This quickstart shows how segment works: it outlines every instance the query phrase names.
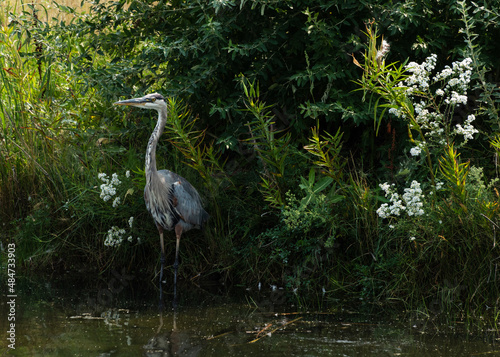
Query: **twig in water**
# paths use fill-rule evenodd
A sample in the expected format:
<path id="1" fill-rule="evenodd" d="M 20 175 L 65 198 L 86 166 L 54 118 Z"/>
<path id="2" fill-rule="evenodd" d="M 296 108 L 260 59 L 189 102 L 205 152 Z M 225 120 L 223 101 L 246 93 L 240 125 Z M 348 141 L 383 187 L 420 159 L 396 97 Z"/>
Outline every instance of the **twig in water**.
<path id="1" fill-rule="evenodd" d="M 304 317 L 300 317 L 298 318 L 288 322 L 287 323 L 272 330 L 267 334 L 271 334 L 273 333 L 279 329 L 285 328 L 286 326 L 295 322 L 303 318 Z M 257 338 L 247 343 L 252 343 L 256 342 L 265 336 L 265 335 L 262 336 Z M 261 331 L 263 331 L 262 329 Z"/>

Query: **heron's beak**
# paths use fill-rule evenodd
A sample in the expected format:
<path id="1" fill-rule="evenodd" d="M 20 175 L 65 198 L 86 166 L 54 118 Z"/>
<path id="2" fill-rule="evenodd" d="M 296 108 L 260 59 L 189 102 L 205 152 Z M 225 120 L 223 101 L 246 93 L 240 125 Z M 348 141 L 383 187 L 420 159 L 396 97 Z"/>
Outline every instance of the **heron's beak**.
<path id="1" fill-rule="evenodd" d="M 114 105 L 118 105 L 135 106 L 142 105 L 146 103 L 151 102 L 150 100 L 142 98 L 136 98 L 132 99 L 124 100 L 113 103 Z"/>

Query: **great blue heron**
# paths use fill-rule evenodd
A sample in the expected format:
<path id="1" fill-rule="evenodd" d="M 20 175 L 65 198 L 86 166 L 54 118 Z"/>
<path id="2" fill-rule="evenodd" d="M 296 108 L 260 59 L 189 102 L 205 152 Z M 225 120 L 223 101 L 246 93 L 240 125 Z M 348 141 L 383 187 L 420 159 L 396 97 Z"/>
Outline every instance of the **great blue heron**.
<path id="1" fill-rule="evenodd" d="M 176 249 L 174 267 L 174 303 L 176 296 L 176 285 L 177 279 L 179 246 L 182 233 L 194 228 L 202 228 L 209 218 L 208 213 L 203 209 L 199 193 L 187 180 L 179 175 L 168 170 L 157 170 L 156 161 L 156 148 L 160 137 L 164 130 L 167 120 L 167 104 L 163 96 L 154 92 L 143 97 L 120 101 L 113 104 L 118 105 L 124 105 L 156 110 L 158 114 L 158 120 L 149 140 L 146 151 L 145 162 L 146 185 L 144 191 L 144 197 L 147 208 L 153 218 L 160 235 L 161 255 L 160 288 L 160 300 L 161 298 L 161 288 L 165 259 L 164 239 L 163 234 L 164 230 L 174 230 L 176 237 Z"/>

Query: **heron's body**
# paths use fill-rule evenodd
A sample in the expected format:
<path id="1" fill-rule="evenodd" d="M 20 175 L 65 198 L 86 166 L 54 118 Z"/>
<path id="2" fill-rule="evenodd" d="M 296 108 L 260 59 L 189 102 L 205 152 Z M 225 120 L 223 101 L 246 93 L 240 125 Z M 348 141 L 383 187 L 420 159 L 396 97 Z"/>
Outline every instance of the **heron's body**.
<path id="1" fill-rule="evenodd" d="M 202 207 L 200 196 L 194 187 L 185 179 L 179 175 L 168 170 L 161 170 L 151 174 L 147 177 L 146 184 L 144 191 L 144 197 L 147 209 L 151 214 L 158 228 L 169 230 L 173 230 L 179 224 L 183 232 L 185 232 L 193 228 L 201 229 L 208 218 L 208 215 Z"/>
<path id="2" fill-rule="evenodd" d="M 143 97 L 116 102 L 117 105 L 126 105 L 157 110 L 158 114 L 158 121 L 149 140 L 146 152 L 145 161 L 146 184 L 144 191 L 144 197 L 147 208 L 153 218 L 160 235 L 161 254 L 160 290 L 165 259 L 163 234 L 163 230 L 175 230 L 176 238 L 176 253 L 174 267 L 174 299 L 177 276 L 179 244 L 182 233 L 194 228 L 202 228 L 209 217 L 208 213 L 203 209 L 200 196 L 195 188 L 184 178 L 179 175 L 168 170 L 157 170 L 156 163 L 156 147 L 167 121 L 167 105 L 162 95 L 154 93 Z"/>

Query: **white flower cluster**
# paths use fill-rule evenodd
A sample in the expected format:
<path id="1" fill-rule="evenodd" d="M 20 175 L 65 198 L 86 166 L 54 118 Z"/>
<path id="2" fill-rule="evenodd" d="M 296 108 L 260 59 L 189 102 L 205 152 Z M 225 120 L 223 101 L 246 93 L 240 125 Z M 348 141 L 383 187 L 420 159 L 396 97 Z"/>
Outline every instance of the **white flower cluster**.
<path id="1" fill-rule="evenodd" d="M 469 115 L 465 122 L 465 124 L 463 128 L 462 125 L 458 124 L 456 126 L 455 132 L 460 135 L 464 135 L 464 141 L 466 142 L 473 139 L 473 134 L 478 133 L 478 130 L 473 127 L 471 123 L 475 120 L 475 116 L 473 115 Z"/>
<path id="2" fill-rule="evenodd" d="M 122 183 L 119 178 L 117 173 L 113 173 L 110 179 L 106 173 L 99 173 L 98 178 L 104 183 L 100 185 L 101 192 L 99 197 L 106 202 L 115 196 L 111 207 L 115 208 L 121 204 L 121 198 L 117 194 L 117 187 Z M 114 247 L 120 246 L 124 239 L 127 230 L 113 226 L 108 231 L 104 243 L 105 246 Z M 131 229 L 133 227 L 134 217 L 130 217 L 128 220 L 128 225 Z M 127 238 L 128 242 L 133 242 L 133 238 L 130 234 Z M 130 178 L 130 171 L 126 171 L 125 176 L 126 178 Z M 137 237 L 137 243 L 141 244 L 141 239 Z"/>
<path id="3" fill-rule="evenodd" d="M 116 187 L 122 182 L 118 179 L 118 175 L 114 172 L 110 181 L 109 177 L 104 173 L 99 173 L 98 176 L 99 179 L 104 182 L 100 187 L 101 191 L 100 197 L 105 202 L 112 198 L 112 196 L 116 195 Z M 113 201 L 113 207 L 116 207 L 119 203 L 119 197 Z"/>
<path id="4" fill-rule="evenodd" d="M 419 143 L 418 145 L 410 149 L 410 154 L 413 156 L 419 156 L 422 152 L 422 150 L 425 146 L 425 144 L 423 143 Z"/>
<path id="5" fill-rule="evenodd" d="M 114 226 L 109 230 L 108 231 L 104 244 L 106 246 L 114 247 L 118 246 L 122 243 L 124 234 L 126 233 L 124 229 L 119 229 L 118 227 Z"/>
<path id="6" fill-rule="evenodd" d="M 105 246 L 114 247 L 120 246 L 123 241 L 124 241 L 124 237 L 126 233 L 126 230 L 115 226 L 113 226 L 108 230 L 104 244 Z M 131 229 L 134 221 L 134 217 L 130 217 L 128 221 L 128 224 Z M 133 239 L 132 235 L 129 235 L 127 239 L 128 241 L 132 243 Z M 141 243 L 141 239 L 138 236 L 137 241 L 138 245 L 139 244 Z"/>
<path id="7" fill-rule="evenodd" d="M 443 136 L 444 131 L 443 124 L 444 118 L 442 114 L 429 110 L 424 102 L 420 100 L 420 103 L 414 103 L 414 110 L 416 114 L 415 120 L 420 126 L 423 130 L 427 130 L 427 136 L 431 137 L 438 141 L 442 141 L 445 143 Z"/>
<path id="8" fill-rule="evenodd" d="M 467 102 L 467 96 L 458 94 L 456 91 L 452 91 L 451 94 L 451 96 L 447 98 L 445 98 L 445 103 L 448 104 L 454 105 L 459 104 L 466 104 Z"/>
<path id="9" fill-rule="evenodd" d="M 407 88 L 407 94 L 411 95 L 417 92 L 427 92 L 430 86 L 444 80 L 446 84 L 443 88 L 436 89 L 435 95 L 443 97 L 449 92 L 450 97 L 444 98 L 445 103 L 454 105 L 459 104 L 466 104 L 467 100 L 467 89 L 471 79 L 472 68 L 471 66 L 472 60 L 467 58 L 460 62 L 453 62 L 452 67 L 446 66 L 442 71 L 438 73 L 431 79 L 431 73 L 435 68 L 437 61 L 437 54 L 432 54 L 421 64 L 412 61 L 406 65 L 406 70 L 412 74 L 402 83 Z"/>
<path id="10" fill-rule="evenodd" d="M 389 199 L 391 204 L 385 203 L 381 205 L 377 211 L 378 216 L 384 219 L 393 216 L 400 216 L 401 211 L 405 211 L 410 216 L 420 216 L 424 214 L 422 198 L 424 197 L 420 185 L 417 181 L 413 180 L 409 188 L 404 188 L 404 193 L 401 200 L 399 195 L 394 188 L 395 184 L 389 185 L 388 183 L 380 184 L 381 189 L 385 192 L 385 197 Z"/>
<path id="11" fill-rule="evenodd" d="M 421 150 L 420 146 L 417 146 L 410 149 L 410 154 L 413 156 L 419 156 L 421 154 L 422 148 Z"/>
<path id="12" fill-rule="evenodd" d="M 378 185 L 382 188 L 381 189 L 385 191 L 385 197 L 390 199 L 391 205 L 387 203 L 382 204 L 380 208 L 376 211 L 380 218 L 386 218 L 392 215 L 400 216 L 400 211 L 405 209 L 400 198 L 399 197 L 398 193 L 394 192 L 393 187 L 395 186 L 394 184 L 390 185 L 386 183 Z"/>
<path id="13" fill-rule="evenodd" d="M 445 184 L 441 181 L 437 181 L 436 184 L 436 191 L 438 191 L 442 189 L 444 185 Z"/>
<path id="14" fill-rule="evenodd" d="M 461 61 L 453 62 L 451 66 L 445 66 L 443 70 L 432 76 L 437 62 L 437 54 L 432 54 L 420 64 L 415 62 L 408 63 L 405 68 L 409 75 L 405 80 L 400 83 L 400 88 L 406 91 L 409 99 L 413 101 L 414 117 L 416 122 L 424 132 L 426 141 L 430 140 L 439 145 L 443 145 L 447 143 L 446 133 L 463 135 L 465 141 L 473 139 L 473 134 L 478 132 L 471 124 L 474 119 L 469 120 L 470 116 L 463 126 L 457 125 L 455 130 L 451 131 L 447 128 L 449 122 L 445 117 L 452 111 L 454 106 L 467 104 L 467 90 L 471 80 L 472 68 L 472 61 L 469 57 Z M 389 112 L 399 118 L 405 119 L 408 114 L 399 107 L 389 109 Z M 413 147 L 410 152 L 412 156 L 418 156 L 424 147 Z M 442 104 L 447 106 L 446 111 L 442 113 L 440 108 Z M 430 88 L 436 86 L 441 87 L 432 92 Z M 417 97 L 425 99 L 417 102 Z"/>
<path id="15" fill-rule="evenodd" d="M 404 189 L 403 199 L 406 204 L 406 211 L 409 216 L 420 216 L 425 213 L 422 208 L 423 206 L 422 198 L 424 197 L 420 185 L 417 181 L 413 180 L 409 188 Z"/>
<path id="16" fill-rule="evenodd" d="M 447 80 L 447 84 L 445 87 L 445 91 L 455 87 L 462 93 L 466 93 L 468 85 L 471 79 L 472 69 L 471 65 L 472 63 L 472 58 L 467 58 L 460 62 L 452 62 L 452 68 L 447 66 L 432 79 L 436 82 L 443 80 Z M 454 78 L 447 79 L 452 76 Z"/>
<path id="17" fill-rule="evenodd" d="M 120 197 L 117 197 L 113 200 L 112 207 L 115 208 L 120 204 L 121 201 L 121 198 Z"/>
<path id="18" fill-rule="evenodd" d="M 402 111 L 402 109 L 398 107 L 399 108 L 391 108 L 389 109 L 389 113 L 392 114 L 398 118 L 404 118 L 406 117 Z"/>
<path id="19" fill-rule="evenodd" d="M 429 84 L 430 74 L 435 67 L 437 62 L 437 54 L 431 54 L 421 65 L 415 62 L 411 62 L 406 65 L 406 70 L 413 74 L 408 77 L 405 83 L 409 89 L 407 94 L 412 94 L 414 90 L 425 90 L 429 88 Z"/>

